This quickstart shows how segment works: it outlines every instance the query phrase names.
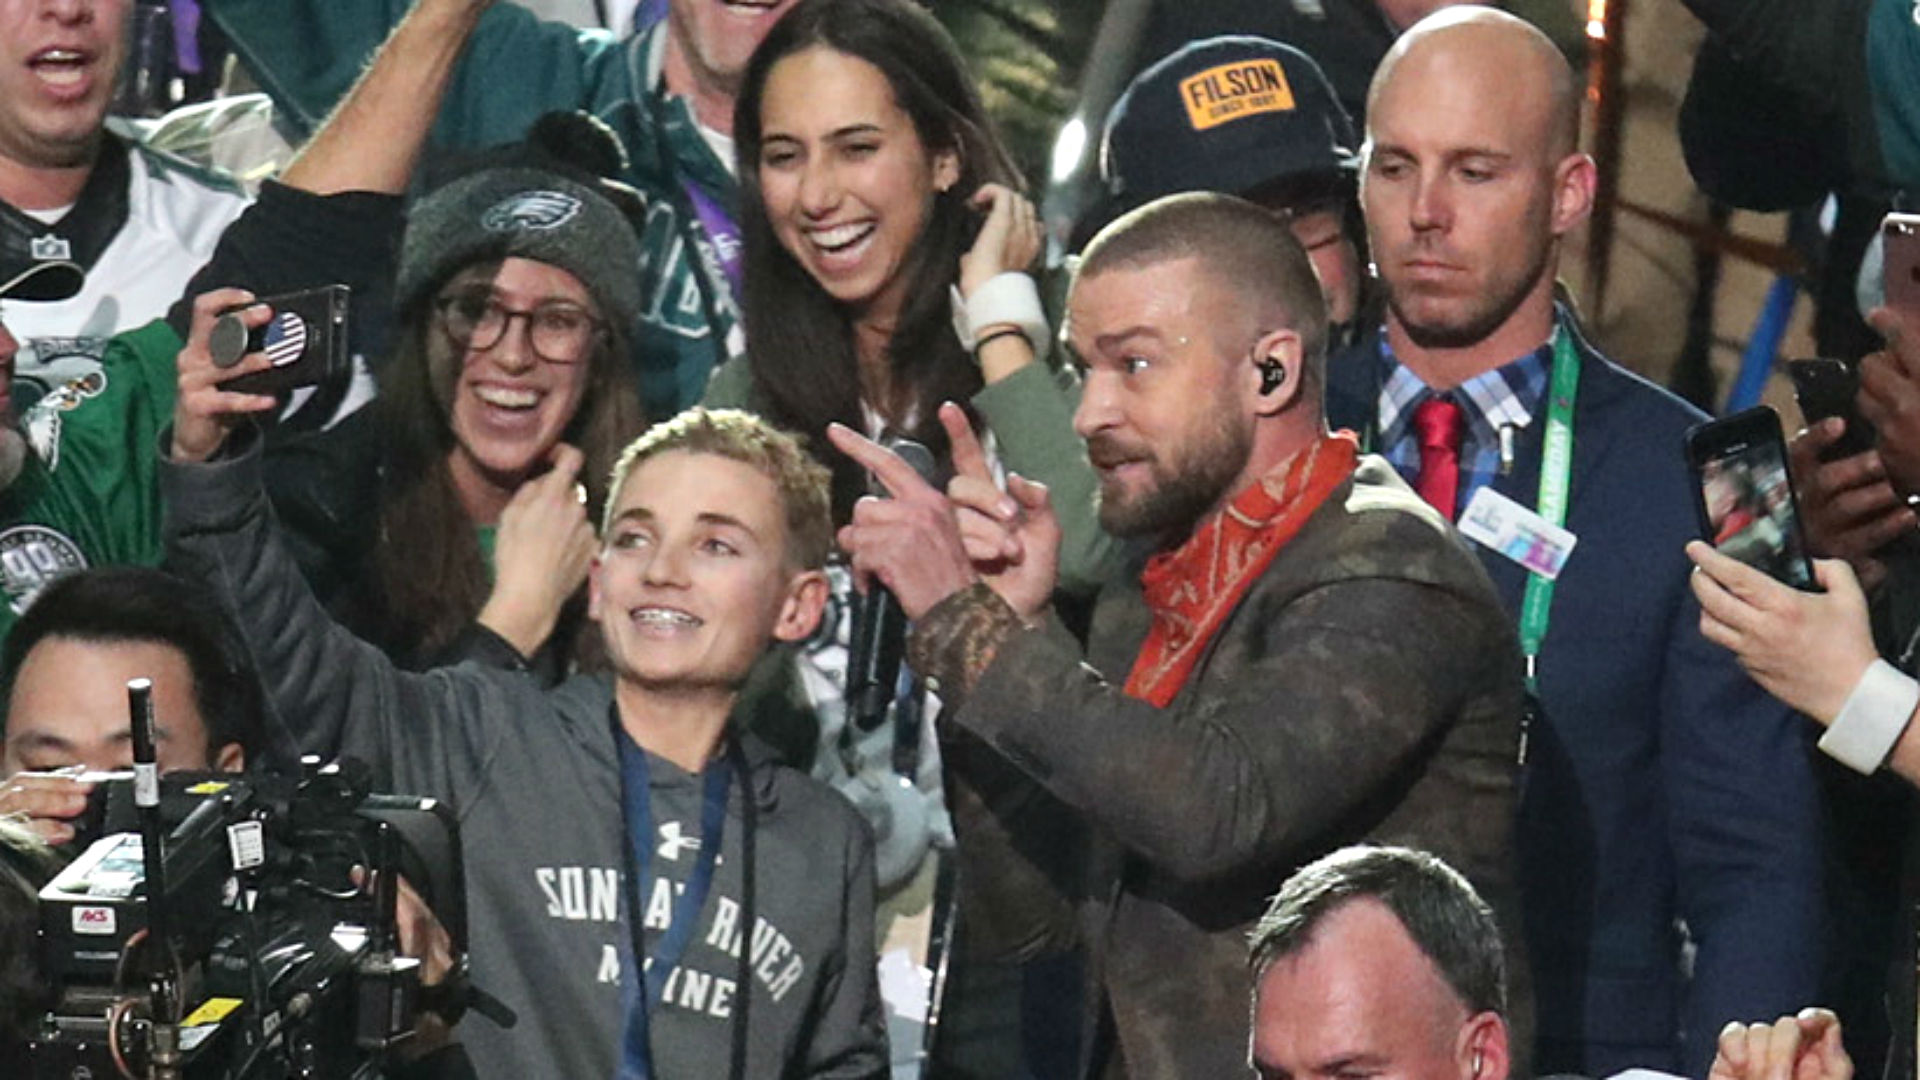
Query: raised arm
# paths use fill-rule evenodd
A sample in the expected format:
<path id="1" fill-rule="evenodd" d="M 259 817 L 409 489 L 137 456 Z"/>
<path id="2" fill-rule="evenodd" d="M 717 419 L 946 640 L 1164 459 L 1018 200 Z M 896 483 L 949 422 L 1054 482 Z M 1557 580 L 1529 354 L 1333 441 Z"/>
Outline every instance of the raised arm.
<path id="1" fill-rule="evenodd" d="M 356 755 L 375 767 L 382 784 L 452 799 L 465 790 L 496 753 L 502 713 L 482 706 L 501 689 L 478 672 L 416 676 L 399 672 L 382 653 L 335 624 L 316 601 L 276 533 L 261 485 L 257 430 L 245 418 L 274 400 L 220 390 L 214 380 L 271 366 L 262 354 L 251 354 L 229 373 L 214 370 L 205 342 L 216 312 L 245 295 L 223 290 L 197 300 L 193 332 L 179 357 L 180 377 L 168 458 L 159 469 L 169 566 L 214 588 L 238 620 L 275 712 L 305 753 Z"/>
<path id="2" fill-rule="evenodd" d="M 1048 487 L 1061 530 L 1057 587 L 1069 595 L 1088 596 L 1118 568 L 1122 548 L 1097 524 L 1095 475 L 1071 420 L 1079 400 L 1079 379 L 1070 367 L 1052 368 L 1023 334 L 1002 332 L 1019 328 L 1009 321 L 975 326 L 978 359 L 985 385 L 971 400 L 993 434 L 998 456 L 1004 468 Z M 961 258 L 958 287 L 964 299 L 971 299 L 998 276 L 1028 268 L 1039 250 L 1040 234 L 1031 201 L 998 184 L 988 184 L 974 198 L 975 205 L 987 215 L 974 246 Z"/>
<path id="3" fill-rule="evenodd" d="M 1187 880 L 1208 880 L 1295 854 L 1398 781 L 1453 723 L 1470 692 L 1491 682 L 1490 665 L 1509 663 L 1510 642 L 1494 634 L 1479 606 L 1447 590 L 1386 577 L 1325 584 L 1277 608 L 1253 595 L 1243 602 L 1269 621 L 1257 651 L 1237 649 L 1230 677 L 1217 671 L 1202 704 L 1179 700 L 1165 709 L 1126 694 L 1118 682 L 1125 673 L 1095 671 L 1065 635 L 1027 628 L 989 590 L 979 587 L 951 596 L 916 626 L 909 649 L 915 667 L 938 678 L 960 724 L 1041 784 L 1049 793 L 1161 872 Z M 1482 750 L 1491 777 L 1509 767 L 1513 747 L 1490 742 Z M 1398 628 L 1418 625 L 1418 636 Z"/>
<path id="4" fill-rule="evenodd" d="M 467 42 L 491 0 L 463 0 L 453 3 L 427 1 L 408 14 L 378 51 L 371 64 L 326 123 L 286 169 L 280 180 L 289 186 L 322 195 L 354 190 L 398 194 L 405 191 Z"/>
<path id="5" fill-rule="evenodd" d="M 400 64 L 408 78 L 439 79 L 446 95 L 429 113 L 435 141 L 449 146 L 479 146 L 519 137 L 538 116 L 555 109 L 593 108 L 606 80 L 621 81 L 620 52 L 610 35 L 542 21 L 516 4 L 494 4 L 489 0 L 346 0 L 209 0 L 203 5 L 234 42 L 237 51 L 293 129 L 302 136 L 315 131 L 361 77 L 364 64 L 391 32 L 401 45 Z M 445 39 L 399 34 L 403 20 L 446 31 Z M 459 61 L 441 71 L 442 60 Z"/>

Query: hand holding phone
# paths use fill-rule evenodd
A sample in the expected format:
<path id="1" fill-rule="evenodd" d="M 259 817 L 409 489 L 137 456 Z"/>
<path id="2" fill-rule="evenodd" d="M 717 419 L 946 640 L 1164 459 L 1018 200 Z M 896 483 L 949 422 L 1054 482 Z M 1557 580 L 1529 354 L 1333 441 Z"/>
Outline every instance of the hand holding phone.
<path id="1" fill-rule="evenodd" d="M 227 287 L 201 294 L 192 300 L 192 321 L 186 341 L 175 358 L 176 384 L 169 456 L 179 462 L 204 462 L 221 448 L 233 427 L 250 417 L 274 410 L 280 401 L 272 395 L 241 392 L 230 388 L 238 372 L 241 376 L 271 372 L 272 363 L 262 352 L 244 355 L 233 368 L 222 368 L 213 360 L 209 343 L 216 322 L 231 313 L 247 328 L 266 324 L 273 314 L 245 289 Z"/>
<path id="2" fill-rule="evenodd" d="M 1729 417 L 1696 425 L 1686 434 L 1686 454 L 1695 478 L 1696 505 L 1704 538 L 1716 549 L 1799 589 L 1816 591 L 1787 460 L 1786 449 L 1777 414 L 1770 407 L 1760 406 Z"/>
<path id="3" fill-rule="evenodd" d="M 1796 359 L 1788 361 L 1788 370 L 1804 420 L 1809 427 L 1829 418 L 1837 417 L 1845 421 L 1845 429 L 1840 438 L 1823 450 L 1818 457 L 1823 463 L 1855 456 L 1873 448 L 1876 436 L 1874 428 L 1861 414 L 1856 400 L 1859 388 L 1859 372 L 1856 366 L 1838 359 Z"/>
<path id="4" fill-rule="evenodd" d="M 222 389 L 240 393 L 278 395 L 297 388 L 325 383 L 349 368 L 346 320 L 350 295 L 348 286 L 337 284 L 263 299 L 223 311 L 213 326 L 207 348 L 217 368 L 230 369 L 251 353 L 264 352 L 272 365 L 269 369 L 236 376 L 218 383 Z M 262 304 L 271 310 L 271 319 L 263 325 L 251 326 L 239 316 L 244 309 Z"/>

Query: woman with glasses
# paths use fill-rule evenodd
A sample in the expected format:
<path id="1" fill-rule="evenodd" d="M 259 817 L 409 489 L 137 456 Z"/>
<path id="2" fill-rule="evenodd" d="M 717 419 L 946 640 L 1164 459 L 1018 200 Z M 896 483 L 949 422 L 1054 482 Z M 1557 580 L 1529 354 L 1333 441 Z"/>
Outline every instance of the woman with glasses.
<path id="1" fill-rule="evenodd" d="M 394 299 L 393 351 L 380 371 L 380 395 L 371 407 L 382 451 L 373 534 L 355 578 L 336 606 L 343 621 L 408 667 L 426 667 L 472 655 L 514 666 L 530 665 L 551 680 L 585 657 L 580 589 L 594 546 L 593 521 L 619 448 L 645 426 L 627 367 L 627 328 L 635 324 L 640 297 L 638 241 L 620 204 L 632 194 L 531 144 L 493 155 L 489 163 L 440 186 L 413 206 L 402 242 Z"/>

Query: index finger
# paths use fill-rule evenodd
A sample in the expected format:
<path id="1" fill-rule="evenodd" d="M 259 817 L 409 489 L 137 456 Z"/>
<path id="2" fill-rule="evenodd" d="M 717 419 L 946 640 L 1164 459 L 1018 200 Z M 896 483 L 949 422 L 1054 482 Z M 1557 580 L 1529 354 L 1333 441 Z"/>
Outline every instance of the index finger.
<path id="1" fill-rule="evenodd" d="M 1839 1028 L 1839 1019 L 1835 1013 L 1829 1009 L 1811 1006 L 1802 1009 L 1795 1017 L 1804 1038 L 1815 1041 L 1825 1037 L 1830 1030 Z"/>
<path id="2" fill-rule="evenodd" d="M 978 210 L 986 210 L 990 213 L 1003 211 L 1008 209 L 1015 194 L 1012 189 L 1004 184 L 990 182 L 984 184 L 969 197 L 969 204 Z"/>
<path id="3" fill-rule="evenodd" d="M 982 445 L 963 409 L 950 400 L 940 406 L 939 417 L 949 437 L 952 464 L 956 476 L 964 476 L 991 482 L 991 471 Z"/>
<path id="4" fill-rule="evenodd" d="M 1686 553 L 1704 575 L 1743 606 L 1765 612 L 1778 607 L 1779 590 L 1792 590 L 1790 586 L 1777 581 L 1761 571 L 1719 551 L 1703 541 L 1695 540 L 1686 545 Z M 1716 611 L 1716 617 L 1733 624 L 1742 620 L 1740 616 L 1729 617 Z"/>
<path id="5" fill-rule="evenodd" d="M 1884 462 L 1877 449 L 1869 449 L 1851 456 L 1820 464 L 1811 472 L 1812 487 L 1817 489 L 1817 493 L 1830 496 L 1884 482 L 1886 476 Z"/>
<path id="6" fill-rule="evenodd" d="M 831 423 L 826 431 L 830 442 L 854 461 L 869 470 L 896 499 L 921 494 L 937 494 L 930 485 L 909 465 L 892 451 L 839 423 Z"/>
<path id="7" fill-rule="evenodd" d="M 256 296 L 251 291 L 235 287 L 224 287 L 203 293 L 195 297 L 192 304 L 192 316 L 188 334 L 187 345 L 204 347 L 218 318 L 228 310 L 241 309 L 240 317 L 249 328 L 264 324 L 272 315 L 264 305 L 258 305 Z"/>
<path id="8" fill-rule="evenodd" d="M 550 475 L 557 476 L 557 482 L 572 483 L 577 477 L 584 465 L 584 454 L 582 450 L 568 443 L 559 442 L 548 452 L 548 459 L 552 465 Z"/>
<path id="9" fill-rule="evenodd" d="M 196 324 L 203 318 L 209 320 L 230 309 L 254 303 L 258 299 L 251 291 L 237 287 L 221 287 L 198 295 L 193 300 L 192 307 Z"/>

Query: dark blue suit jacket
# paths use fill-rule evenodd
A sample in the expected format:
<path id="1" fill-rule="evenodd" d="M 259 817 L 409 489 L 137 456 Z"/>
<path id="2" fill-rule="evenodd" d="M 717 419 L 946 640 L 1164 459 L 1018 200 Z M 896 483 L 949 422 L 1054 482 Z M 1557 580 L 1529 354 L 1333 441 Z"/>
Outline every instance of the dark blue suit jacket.
<path id="1" fill-rule="evenodd" d="M 1770 1019 L 1812 1003 L 1818 991 L 1823 929 L 1819 809 L 1809 759 L 1809 726 L 1747 679 L 1728 652 L 1702 639 L 1682 544 L 1699 533 L 1682 435 L 1703 414 L 1596 353 L 1561 312 L 1581 354 L 1568 525 L 1578 542 L 1557 584 L 1539 666 L 1544 714 L 1534 725 L 1516 838 L 1537 1005 L 1537 1071 L 1606 1076 L 1632 1064 L 1704 1076 L 1721 1026 L 1731 1019 Z M 1330 364 L 1327 410 L 1334 427 L 1369 429 L 1378 403 L 1376 339 Z M 1528 508 L 1536 504 L 1545 424 L 1545 404 L 1517 442 L 1514 468 L 1492 486 Z M 1484 564 L 1516 622 L 1527 574 L 1504 557 L 1479 547 Z M 1682 971 L 1681 922 L 1697 945 L 1690 988 Z"/>

